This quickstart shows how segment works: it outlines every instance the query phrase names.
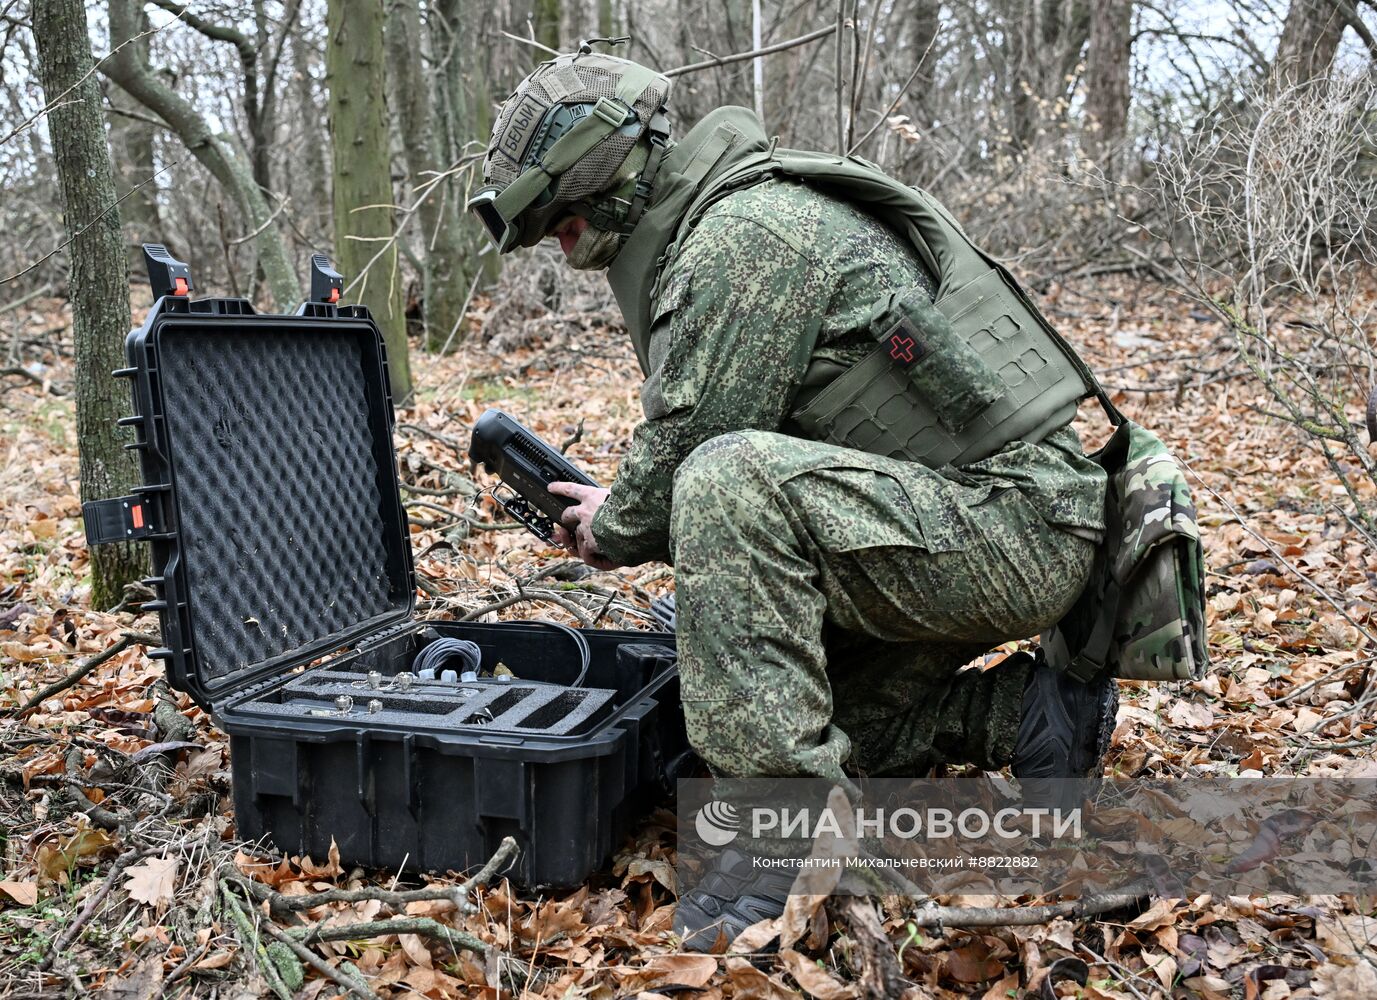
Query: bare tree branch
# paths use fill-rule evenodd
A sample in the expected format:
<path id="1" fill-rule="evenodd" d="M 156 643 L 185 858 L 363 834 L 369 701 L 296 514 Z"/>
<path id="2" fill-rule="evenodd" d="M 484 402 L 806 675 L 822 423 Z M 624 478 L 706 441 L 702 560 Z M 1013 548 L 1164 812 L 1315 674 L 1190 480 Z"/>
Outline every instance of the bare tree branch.
<path id="1" fill-rule="evenodd" d="M 675 68 L 664 72 L 665 76 L 671 78 L 689 73 L 731 64 L 790 49 L 831 35 L 837 31 L 837 25 L 829 26 L 789 40 L 773 44 L 757 50 L 719 57 Z"/>

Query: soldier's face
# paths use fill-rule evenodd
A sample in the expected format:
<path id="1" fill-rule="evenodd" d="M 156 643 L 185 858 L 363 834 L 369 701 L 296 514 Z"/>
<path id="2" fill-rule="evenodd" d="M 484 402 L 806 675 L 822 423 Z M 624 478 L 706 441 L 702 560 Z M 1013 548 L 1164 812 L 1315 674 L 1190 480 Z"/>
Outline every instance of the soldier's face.
<path id="1" fill-rule="evenodd" d="M 588 227 L 589 223 L 585 218 L 571 214 L 565 217 L 551 232 L 559 241 L 561 249 L 565 256 L 569 258 L 579 237 Z"/>

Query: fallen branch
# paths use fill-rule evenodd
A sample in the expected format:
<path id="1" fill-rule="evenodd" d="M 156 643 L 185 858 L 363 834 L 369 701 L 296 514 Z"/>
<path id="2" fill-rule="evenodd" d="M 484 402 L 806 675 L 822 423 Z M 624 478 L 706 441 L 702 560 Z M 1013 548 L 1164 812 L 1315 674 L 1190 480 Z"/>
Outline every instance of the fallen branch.
<path id="1" fill-rule="evenodd" d="M 4 315 L 21 307 L 30 301 L 45 295 L 52 291 L 54 287 L 50 282 L 35 289 L 15 300 L 0 306 L 0 315 Z"/>
<path id="2" fill-rule="evenodd" d="M 456 952 L 460 948 L 482 954 L 487 954 L 487 944 L 471 934 L 448 927 L 429 917 L 411 917 L 291 929 L 286 931 L 304 944 L 337 941 L 353 941 L 389 935 L 416 934 L 445 940 Z"/>
<path id="3" fill-rule="evenodd" d="M 561 454 L 567 454 L 568 449 L 574 445 L 582 441 L 584 433 L 584 419 L 580 418 L 578 425 L 574 432 L 561 444 L 559 450 Z"/>
<path id="4" fill-rule="evenodd" d="M 899 996 L 903 991 L 901 984 L 902 974 L 896 953 L 884 930 L 882 922 L 873 904 L 868 897 L 850 896 L 840 906 L 848 919 L 852 936 L 858 946 L 860 965 L 860 986 L 864 996 L 879 998 Z"/>
<path id="5" fill-rule="evenodd" d="M 396 430 L 417 434 L 435 441 L 453 450 L 462 461 L 468 457 L 468 449 L 454 438 L 418 425 L 409 423 L 399 423 Z"/>
<path id="6" fill-rule="evenodd" d="M 121 818 L 114 812 L 95 803 L 86 795 L 84 782 L 80 781 L 84 752 L 81 748 L 74 746 L 69 751 L 65 760 L 65 769 L 67 780 L 67 794 L 75 809 L 86 814 L 95 825 L 112 832 L 118 831 L 123 824 Z"/>
<path id="7" fill-rule="evenodd" d="M 471 530 L 484 531 L 499 531 L 523 529 L 526 527 L 518 522 L 485 522 L 466 515 L 462 518 L 468 525 Z"/>
<path id="8" fill-rule="evenodd" d="M 461 622 L 472 621 L 489 613 L 523 602 L 544 602 L 554 604 L 566 611 L 578 621 L 580 627 L 586 628 L 591 626 L 592 620 L 586 608 L 566 597 L 550 590 L 521 588 L 519 592 L 465 612 L 457 621 Z"/>
<path id="9" fill-rule="evenodd" d="M 228 881 L 222 879 L 219 884 L 226 909 L 246 950 L 255 955 L 260 972 L 266 981 L 270 990 L 282 1000 L 291 1000 L 291 994 L 263 944 L 253 924 L 230 888 Z"/>
<path id="10" fill-rule="evenodd" d="M 1302 695 L 1346 672 L 1354 668 L 1361 667 L 1377 660 L 1377 656 L 1371 656 L 1338 665 L 1330 670 L 1273 700 L 1273 705 L 1284 705 L 1295 700 Z"/>
<path id="11" fill-rule="evenodd" d="M 75 941 L 112 890 L 121 873 L 132 864 L 153 855 L 163 853 L 164 847 L 156 847 L 126 854 L 116 860 L 102 885 L 89 899 L 78 914 L 53 943 L 38 965 L 38 971 L 43 972 L 48 970 L 59 955 Z"/>
<path id="12" fill-rule="evenodd" d="M 12 366 L 0 369 L 0 377 L 9 376 L 19 376 L 44 389 L 51 394 L 59 396 L 65 395 L 65 391 L 55 384 L 48 381 L 31 371 L 20 366 Z"/>
<path id="13" fill-rule="evenodd" d="M 162 642 L 159 637 L 137 632 L 124 632 L 119 642 L 87 660 L 61 680 L 46 687 L 31 698 L 14 713 L 15 718 L 22 718 L 39 706 L 45 700 L 74 686 L 97 667 L 134 645 L 157 645 Z"/>
<path id="14" fill-rule="evenodd" d="M 1031 907 L 949 907 L 929 906 L 919 910 L 911 919 L 917 927 L 989 927 L 1026 926 L 1046 923 L 1059 918 L 1077 919 L 1100 914 L 1129 905 L 1149 895 L 1150 887 L 1145 883 L 1136 883 L 1123 890 L 1050 905 Z"/>
<path id="15" fill-rule="evenodd" d="M 469 496 L 457 487 L 438 489 L 418 486 L 399 480 L 399 484 L 402 489 L 418 495 L 445 498 L 461 495 Z"/>
<path id="16" fill-rule="evenodd" d="M 475 887 L 487 885 L 493 875 L 514 858 L 518 850 L 514 838 L 506 837 L 491 858 L 472 878 L 455 886 L 438 887 L 432 886 L 414 890 L 392 891 L 376 887 L 364 887 L 356 889 L 333 889 L 301 895 L 285 895 L 257 881 L 242 878 L 236 880 L 245 886 L 257 902 L 268 902 L 272 913 L 278 914 L 309 910 L 324 905 L 378 901 L 401 913 L 410 902 L 451 901 L 462 912 L 476 912 L 467 897 Z"/>
<path id="17" fill-rule="evenodd" d="M 1246 533 L 1262 544 L 1277 562 L 1288 570 L 1318 596 L 1330 605 L 1368 641 L 1369 648 L 1377 647 L 1377 638 L 1352 616 L 1343 604 L 1303 573 L 1280 552 L 1274 544 L 1251 526 L 1244 517 L 1238 508 L 1207 483 L 1201 475 L 1183 459 L 1179 459 L 1181 463 L 1209 493 L 1225 507 Z"/>
<path id="18" fill-rule="evenodd" d="M 210 948 L 211 941 L 207 940 L 200 948 L 193 952 L 189 952 L 185 958 L 165 977 L 164 982 L 165 986 L 169 986 L 177 981 L 189 971 L 195 963 L 199 962 Z"/>
<path id="19" fill-rule="evenodd" d="M 1121 983 L 1139 1000 L 1147 1000 L 1147 996 L 1133 985 L 1133 981 L 1138 981 L 1155 993 L 1163 992 L 1161 986 L 1153 981 L 1116 962 L 1109 960 L 1080 941 L 1076 941 L 1076 948 L 1098 963 L 1107 967 L 1119 977 Z"/>
<path id="20" fill-rule="evenodd" d="M 378 1000 L 377 995 L 364 983 L 357 981 L 322 959 L 295 938 L 277 927 L 269 921 L 265 921 L 262 925 L 269 935 L 286 946 L 304 963 L 340 986 L 348 993 L 361 1000 Z"/>

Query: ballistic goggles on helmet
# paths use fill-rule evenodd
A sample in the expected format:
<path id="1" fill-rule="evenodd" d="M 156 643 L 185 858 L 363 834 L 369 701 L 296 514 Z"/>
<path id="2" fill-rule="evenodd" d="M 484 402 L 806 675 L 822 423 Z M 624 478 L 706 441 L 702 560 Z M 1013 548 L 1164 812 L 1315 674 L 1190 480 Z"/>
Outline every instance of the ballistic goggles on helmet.
<path id="1" fill-rule="evenodd" d="M 638 137 L 643 131 L 633 105 L 658 77 L 653 71 L 633 63 L 617 84 L 617 97 L 603 97 L 594 102 L 550 105 L 537 126 L 537 139 L 522 162 L 522 171 L 509 185 L 486 185 L 471 197 L 466 207 L 479 219 L 498 252 L 504 254 L 520 246 L 533 246 L 547 234 L 547 229 L 567 214 L 584 214 L 606 227 L 610 225 L 597 210 L 580 202 L 554 207 L 560 177 L 615 132 Z M 615 227 L 630 229 L 641 213 L 669 135 L 669 119 L 661 112 L 655 113 L 647 130 L 650 134 L 653 156 L 639 178 L 627 220 Z M 540 211 L 543 206 L 559 211 Z"/>

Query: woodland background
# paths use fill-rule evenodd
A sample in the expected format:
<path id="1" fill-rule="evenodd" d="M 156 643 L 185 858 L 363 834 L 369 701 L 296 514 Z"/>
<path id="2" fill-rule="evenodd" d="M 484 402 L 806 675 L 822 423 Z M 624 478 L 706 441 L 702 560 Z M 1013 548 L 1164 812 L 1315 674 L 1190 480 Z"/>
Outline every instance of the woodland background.
<path id="1" fill-rule="evenodd" d="M 1041 899 L 1008 900 L 993 922 L 953 885 L 933 885 L 933 902 L 813 903 L 782 931 L 785 948 L 768 958 L 680 956 L 668 936 L 674 895 L 672 818 L 652 818 L 607 873 L 573 895 L 522 895 L 493 873 L 472 883 L 437 876 L 428 886 L 235 842 L 224 737 L 142 654 L 157 641 L 140 551 L 87 552 L 81 533 L 79 500 L 127 492 L 138 479 L 114 422 L 127 404 L 108 372 L 121 364 L 123 335 L 151 304 L 136 245 L 159 240 L 194 267 L 199 294 L 247 295 L 263 308 L 293 309 L 311 251 L 327 251 L 386 329 L 400 409 L 397 442 L 425 616 L 530 616 L 647 627 L 647 600 L 673 586 L 660 565 L 594 575 L 504 524 L 467 473 L 467 429 L 486 406 L 506 407 L 608 482 L 639 413 L 636 367 L 602 278 L 571 273 L 549 247 L 497 261 L 462 212 L 497 104 L 540 59 L 590 36 L 630 35 L 615 51 L 677 73 L 673 107 L 679 130 L 723 102 L 755 106 L 784 144 L 856 152 L 942 197 L 975 239 L 1011 265 L 1102 375 L 1122 409 L 1161 432 L 1190 469 L 1208 541 L 1212 674 L 1197 684 L 1127 685 L 1109 765 L 1116 774 L 1376 775 L 1371 603 L 1377 576 L 1377 339 L 1374 228 L 1377 206 L 1377 6 L 1372 0 L 966 0 L 798 0 L 614 0 L 477 4 L 462 0 L 354 0 L 179 4 L 171 0 L 0 0 L 0 530 L 0 996 L 398 995 L 515 997 L 1054 996 L 1351 997 L 1377 995 L 1372 901 L 1353 897 L 1204 897 L 1037 911 Z M 1087 409 L 1082 434 L 1094 444 L 1104 432 Z"/>

